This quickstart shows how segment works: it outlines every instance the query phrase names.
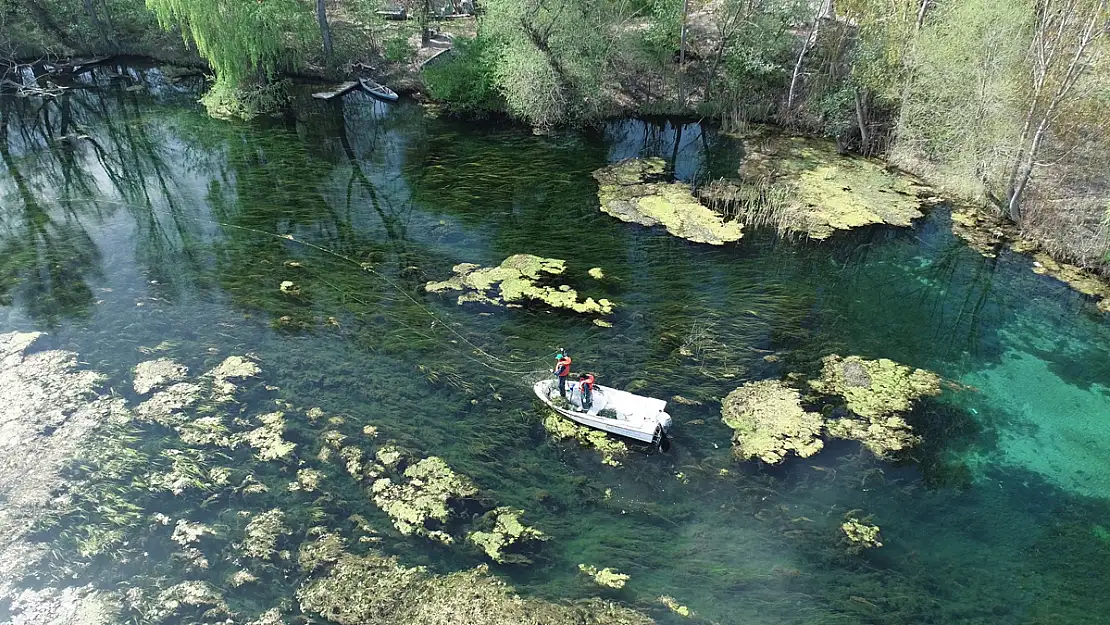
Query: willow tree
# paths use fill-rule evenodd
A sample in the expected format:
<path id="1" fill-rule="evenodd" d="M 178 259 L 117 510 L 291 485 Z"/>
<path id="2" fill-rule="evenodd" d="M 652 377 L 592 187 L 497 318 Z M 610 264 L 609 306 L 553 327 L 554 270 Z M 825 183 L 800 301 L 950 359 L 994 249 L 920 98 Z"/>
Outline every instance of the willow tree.
<path id="1" fill-rule="evenodd" d="M 146 0 L 146 4 L 154 13 L 162 27 L 168 30 L 179 29 L 187 43 L 193 42 L 198 52 L 210 65 L 215 74 L 215 82 L 203 100 L 212 113 L 250 114 L 252 107 L 242 107 L 242 100 L 271 82 L 277 70 L 292 63 L 314 30 L 310 13 L 300 0 Z"/>

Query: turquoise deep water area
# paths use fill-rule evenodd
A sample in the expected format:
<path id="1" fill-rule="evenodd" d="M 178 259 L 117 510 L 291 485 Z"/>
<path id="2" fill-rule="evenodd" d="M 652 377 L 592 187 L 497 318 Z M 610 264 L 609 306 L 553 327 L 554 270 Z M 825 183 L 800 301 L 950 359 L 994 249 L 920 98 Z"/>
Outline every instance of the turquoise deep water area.
<path id="1" fill-rule="evenodd" d="M 253 123 L 217 122 L 152 68 L 122 71 L 148 88 L 129 92 L 104 70 L 57 102 L 0 99 L 4 123 L 0 201 L 0 331 L 45 330 L 47 346 L 77 351 L 87 366 L 109 375 L 108 386 L 131 399 L 131 369 L 153 348 L 201 373 L 230 354 L 251 354 L 273 392 L 245 395 L 246 405 L 268 411 L 275 398 L 345 417 L 352 434 L 369 425 L 419 455 L 437 455 L 481 486 L 486 497 L 526 511 L 525 521 L 550 535 L 529 567 L 490 566 L 523 594 L 557 599 L 602 596 L 634 605 L 664 623 L 687 622 L 655 601 L 667 594 L 696 612 L 695 622 L 747 625 L 1096 624 L 1110 612 L 1110 323 L 1089 300 L 1053 279 L 1031 273 L 1031 259 L 1006 252 L 986 259 L 953 236 L 944 206 L 908 229 L 868 228 L 815 243 L 750 230 L 738 244 L 711 248 L 616 220 L 600 212 L 591 170 L 637 154 L 667 158 L 679 180 L 702 181 L 735 174 L 744 146 L 704 125 L 628 119 L 576 134 L 542 137 L 506 124 L 478 125 L 431 118 L 415 104 L 383 105 L 355 93 L 334 104 L 306 102 L 294 117 Z M 831 441 L 820 454 L 773 467 L 733 460 L 718 400 L 744 381 L 818 372 L 821 357 L 833 353 L 881 357 L 935 371 L 947 380 L 943 395 L 920 402 L 908 418 L 925 442 L 905 456 L 881 461 L 853 442 Z M 556 346 L 571 348 L 577 366 L 598 372 L 599 382 L 666 399 L 679 395 L 701 404 L 672 402 L 674 445 L 667 454 L 634 452 L 610 468 L 592 450 L 547 436 L 528 384 L 550 366 Z M 422 292 L 425 281 L 446 279 L 457 262 L 493 265 L 518 252 L 567 260 L 563 281 L 589 296 L 614 300 L 613 328 L 597 327 L 586 317 L 534 307 L 512 309 L 456 304 L 453 296 Z M 282 507 L 297 535 L 321 518 L 363 513 L 403 562 L 446 572 L 483 563 L 475 550 L 399 536 L 356 483 L 333 475 L 325 504 L 285 491 L 291 474 L 259 468 L 258 478 L 274 484 L 262 509 Z M 91 561 L 81 578 L 112 590 L 183 577 L 170 558 L 115 557 Z M 294 581 L 276 578 L 247 592 L 228 588 L 216 564 L 211 577 L 238 610 L 255 613 L 291 597 Z M 881 526 L 883 547 L 852 556 L 841 541 L 839 525 L 851 510 Z M 616 569 L 632 577 L 623 590 L 599 589 L 577 571 L 579 562 Z M 307 452 L 323 429 L 290 411 L 287 436 Z M 204 518 L 202 496 L 186 495 L 169 504 Z M 278 289 L 286 279 L 301 288 L 297 296 Z M 603 268 L 604 281 L 586 276 L 591 267 Z"/>

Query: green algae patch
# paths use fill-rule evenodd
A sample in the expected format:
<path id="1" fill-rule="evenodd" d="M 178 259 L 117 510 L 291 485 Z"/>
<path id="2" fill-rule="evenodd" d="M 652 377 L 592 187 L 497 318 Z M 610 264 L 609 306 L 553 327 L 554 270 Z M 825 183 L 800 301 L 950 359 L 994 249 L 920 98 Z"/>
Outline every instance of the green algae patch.
<path id="1" fill-rule="evenodd" d="M 422 567 L 405 567 L 394 558 L 371 553 L 365 556 L 345 555 L 324 576 L 309 580 L 298 589 L 297 594 L 302 610 L 342 625 L 442 625 L 451 623 L 474 625 L 650 625 L 654 622 L 645 615 L 609 602 L 594 600 L 557 603 L 540 599 L 519 597 L 503 582 L 491 576 L 484 566 L 447 575 L 434 575 Z"/>
<path id="2" fill-rule="evenodd" d="M 874 453 L 880 456 L 909 448 L 920 442 L 920 438 L 912 433 L 912 428 L 899 414 L 910 410 L 914 402 L 921 397 L 938 395 L 941 390 L 939 376 L 926 370 L 910 368 L 887 359 L 866 360 L 858 356 L 841 357 L 835 354 L 823 358 L 822 378 L 808 382 L 819 393 L 838 396 L 846 400 L 846 407 L 854 415 L 828 421 L 825 426 L 829 435 L 838 438 L 857 440 Z"/>
<path id="3" fill-rule="evenodd" d="M 532 560 L 517 551 L 540 541 L 545 541 L 549 538 L 541 531 L 523 524 L 520 519 L 525 511 L 506 507 L 499 507 L 486 514 L 487 523 L 492 521 L 492 528 L 488 531 L 477 530 L 468 534 L 468 540 L 477 546 L 495 562 L 502 564 L 530 564 Z"/>
<path id="4" fill-rule="evenodd" d="M 186 377 L 189 369 L 168 358 L 160 358 L 155 360 L 139 363 L 134 369 L 133 387 L 136 393 L 143 395 L 147 394 L 156 389 L 164 387 L 168 384 L 183 381 Z"/>
<path id="5" fill-rule="evenodd" d="M 858 554 L 867 549 L 882 547 L 880 528 L 872 523 L 867 519 L 862 520 L 854 516 L 849 515 L 840 528 L 848 547 L 850 553 Z"/>
<path id="6" fill-rule="evenodd" d="M 1038 252 L 1033 255 L 1034 263 L 1033 271 L 1038 274 L 1050 276 L 1067 284 L 1072 288 L 1083 294 L 1096 299 L 1099 310 L 1110 313 L 1110 283 L 1094 274 L 1074 265 L 1056 261 L 1045 252 Z"/>
<path id="7" fill-rule="evenodd" d="M 241 380 L 257 376 L 262 372 L 257 364 L 241 356 L 233 355 L 221 362 L 218 366 L 206 373 L 203 377 L 211 379 L 213 398 L 217 401 L 228 401 L 232 398 L 238 387 L 232 380 Z"/>
<path id="8" fill-rule="evenodd" d="M 921 210 L 924 203 L 936 201 L 930 188 L 914 176 L 889 168 L 879 160 L 838 154 L 833 143 L 808 138 L 764 136 L 747 147 L 747 155 L 739 170 L 741 183 L 714 199 L 713 206 L 743 202 L 745 187 L 755 187 L 763 198 L 773 195 L 774 201 L 764 209 L 776 212 L 773 222 L 782 230 L 801 233 L 815 239 L 826 239 L 836 231 L 877 224 L 905 227 L 924 215 Z"/>
<path id="9" fill-rule="evenodd" d="M 603 463 L 612 466 L 621 466 L 618 458 L 627 454 L 628 448 L 624 442 L 609 436 L 604 432 L 578 424 L 566 418 L 551 410 L 543 409 L 542 424 L 549 434 L 559 440 L 576 440 L 582 445 L 596 449 L 601 454 Z"/>
<path id="10" fill-rule="evenodd" d="M 686 606 L 681 604 L 671 596 L 666 595 L 662 595 L 657 598 L 657 602 L 668 608 L 672 612 L 683 617 L 690 618 L 697 615 Z"/>
<path id="11" fill-rule="evenodd" d="M 601 267 L 593 267 L 588 270 L 587 273 L 590 277 L 596 280 L 602 280 L 606 277 Z"/>
<path id="12" fill-rule="evenodd" d="M 734 455 L 741 460 L 759 459 L 770 464 L 780 463 L 792 452 L 802 457 L 809 457 L 820 451 L 825 444 L 819 437 L 823 424 L 821 415 L 803 410 L 799 392 L 780 381 L 764 380 L 745 384 L 733 391 L 722 401 L 722 421 L 735 431 L 732 441 Z"/>
<path id="13" fill-rule="evenodd" d="M 600 586 L 609 588 L 618 589 L 622 589 L 630 578 L 629 575 L 620 573 L 613 569 L 607 567 L 599 569 L 591 565 L 579 564 L 578 567 L 580 571 L 591 578 L 594 583 Z"/>
<path id="14" fill-rule="evenodd" d="M 657 180 L 665 171 L 665 162 L 659 158 L 626 160 L 594 171 L 593 175 L 599 184 L 598 195 L 602 211 L 623 221 L 650 227 L 660 225 L 673 235 L 693 242 L 720 245 L 738 240 L 743 236 L 741 223 L 734 221 L 726 221 L 721 214 L 702 204 L 687 184 Z"/>
<path id="15" fill-rule="evenodd" d="M 442 459 L 432 456 L 421 460 L 404 469 L 403 478 L 397 482 L 386 476 L 374 482 L 371 488 L 373 502 L 392 519 L 397 530 L 405 535 L 417 535 L 448 544 L 453 542 L 453 537 L 445 530 L 453 514 L 452 505 L 457 502 L 475 497 L 479 491 L 470 479 L 453 471 Z"/>
<path id="16" fill-rule="evenodd" d="M 339 534 L 328 531 L 324 528 L 318 527 L 310 530 L 310 535 L 315 535 L 315 539 L 306 541 L 300 545 L 297 562 L 304 573 L 310 573 L 323 566 L 338 561 L 343 554 L 345 543 L 344 539 Z"/>
<path id="17" fill-rule="evenodd" d="M 553 308 L 567 309 L 578 313 L 607 315 L 613 311 L 613 304 L 607 299 L 594 300 L 588 297 L 580 301 L 577 291 L 567 285 L 545 285 L 540 282 L 565 273 L 565 261 L 526 254 L 516 254 L 503 261 L 499 266 L 485 268 L 467 262 L 453 266 L 454 277 L 444 281 L 427 283 L 424 288 L 429 292 L 462 291 L 457 300 L 458 304 L 473 302 L 497 306 L 518 306 L 529 301 L 545 303 Z"/>
<path id="18" fill-rule="evenodd" d="M 246 556 L 262 560 L 271 560 L 276 553 L 278 542 L 282 536 L 290 533 L 284 524 L 284 513 L 279 509 L 272 509 L 257 515 L 249 521 L 245 529 L 245 536 L 240 546 L 241 550 Z"/>
<path id="19" fill-rule="evenodd" d="M 823 365 L 821 379 L 809 381 L 810 386 L 817 392 L 828 395 L 837 395 L 845 399 L 849 410 L 859 416 L 871 419 L 879 419 L 907 411 L 911 408 L 914 401 L 922 397 L 938 395 L 941 391 L 939 375 L 922 369 L 913 369 L 888 359 L 866 360 L 858 356 L 843 357 L 833 354 L 822 359 Z"/>
<path id="20" fill-rule="evenodd" d="M 259 459 L 266 461 L 286 458 L 291 455 L 297 445 L 284 440 L 283 436 L 285 428 L 284 413 L 279 411 L 258 416 L 261 426 L 244 434 L 243 439 L 247 444 L 254 448 Z"/>

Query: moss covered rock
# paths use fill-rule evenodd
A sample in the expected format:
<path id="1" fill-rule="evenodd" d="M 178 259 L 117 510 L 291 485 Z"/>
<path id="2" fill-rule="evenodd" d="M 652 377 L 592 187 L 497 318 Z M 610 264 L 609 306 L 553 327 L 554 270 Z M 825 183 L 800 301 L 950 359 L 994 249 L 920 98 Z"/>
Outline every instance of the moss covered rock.
<path id="1" fill-rule="evenodd" d="M 623 221 L 648 226 L 662 225 L 672 235 L 695 242 L 719 245 L 739 240 L 742 236 L 742 225 L 735 221 L 726 221 L 720 214 L 700 203 L 687 184 L 654 180 L 664 172 L 665 162 L 659 158 L 626 160 L 597 170 L 592 174 L 599 184 L 598 195 L 602 211 Z"/>
<path id="2" fill-rule="evenodd" d="M 759 459 L 770 464 L 781 462 L 791 451 L 802 457 L 808 457 L 820 451 L 825 443 L 819 438 L 823 424 L 822 415 L 804 410 L 801 405 L 799 392 L 780 381 L 764 380 L 745 384 L 733 391 L 722 401 L 722 421 L 735 431 L 732 441 L 734 454 L 741 460 Z"/>
<path id="3" fill-rule="evenodd" d="M 429 292 L 462 291 L 457 300 L 460 305 L 470 301 L 498 306 L 517 305 L 529 301 L 543 302 L 552 307 L 565 309 L 580 313 L 610 314 L 614 306 L 606 299 L 595 300 L 588 297 L 580 302 L 577 291 L 566 285 L 549 286 L 539 283 L 546 278 L 563 274 L 565 270 L 565 261 L 526 254 L 517 254 L 506 259 L 499 266 L 484 268 L 469 262 L 453 266 L 454 277 L 440 282 L 428 282 L 424 289 Z"/>

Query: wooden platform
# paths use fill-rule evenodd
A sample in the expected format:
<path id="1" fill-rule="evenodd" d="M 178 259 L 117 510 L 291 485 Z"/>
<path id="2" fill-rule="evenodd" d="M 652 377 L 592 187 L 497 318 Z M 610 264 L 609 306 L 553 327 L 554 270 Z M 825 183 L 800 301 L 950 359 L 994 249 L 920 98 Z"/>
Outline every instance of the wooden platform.
<path id="1" fill-rule="evenodd" d="M 358 81 L 348 81 L 339 85 L 334 89 L 330 91 L 316 92 L 312 94 L 313 98 L 325 100 L 329 100 L 342 95 L 359 86 Z"/>

